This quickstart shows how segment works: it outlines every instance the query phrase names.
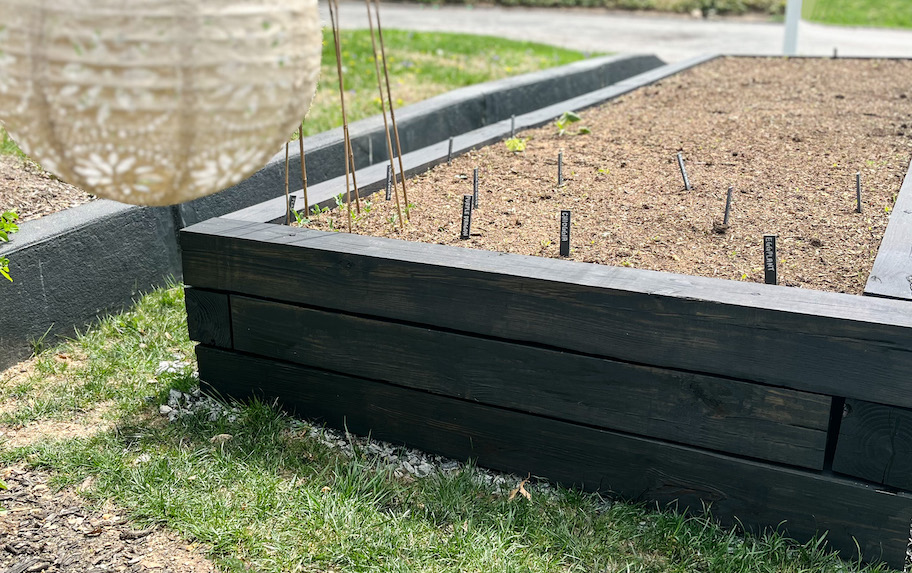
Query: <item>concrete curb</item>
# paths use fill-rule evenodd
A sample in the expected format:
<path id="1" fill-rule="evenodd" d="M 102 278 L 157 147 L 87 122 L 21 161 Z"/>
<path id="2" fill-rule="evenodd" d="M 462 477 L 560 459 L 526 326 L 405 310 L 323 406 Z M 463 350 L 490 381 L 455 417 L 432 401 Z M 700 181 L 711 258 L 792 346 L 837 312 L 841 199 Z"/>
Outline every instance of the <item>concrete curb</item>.
<path id="1" fill-rule="evenodd" d="M 10 243 L 0 245 L 0 254 L 9 258 L 13 283 L 0 284 L 0 369 L 30 354 L 32 341 L 71 335 L 101 315 L 126 309 L 139 294 L 180 278 L 181 268 L 177 234 L 183 227 L 255 205 L 284 193 L 284 149 L 259 171 L 246 180 L 220 193 L 173 207 L 139 207 L 101 200 L 22 224 Z M 397 117 L 404 152 L 409 152 L 493 123 L 596 90 L 662 65 L 656 56 L 636 55 L 595 58 L 548 70 L 463 88 L 398 110 Z M 304 139 L 309 181 L 318 184 L 343 173 L 341 128 Z M 387 160 L 382 118 L 378 116 L 353 123 L 350 128 L 358 168 Z M 295 144 L 290 161 L 290 181 L 300 181 L 300 157 Z"/>

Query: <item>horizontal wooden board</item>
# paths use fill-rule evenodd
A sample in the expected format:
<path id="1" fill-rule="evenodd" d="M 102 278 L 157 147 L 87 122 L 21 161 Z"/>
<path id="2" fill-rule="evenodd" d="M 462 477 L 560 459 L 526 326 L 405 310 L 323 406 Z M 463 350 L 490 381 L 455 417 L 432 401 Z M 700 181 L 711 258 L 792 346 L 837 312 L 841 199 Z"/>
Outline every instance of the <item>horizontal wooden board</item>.
<path id="1" fill-rule="evenodd" d="M 912 301 L 912 162 L 906 175 L 890 215 L 890 219 L 865 287 L 865 295 L 892 298 L 901 300 Z"/>
<path id="2" fill-rule="evenodd" d="M 219 219 L 214 219 L 182 231 L 184 278 L 189 285 L 409 322 L 521 342 L 528 342 L 625 361 L 749 380 L 818 393 L 912 407 L 912 396 L 904 382 L 912 377 L 912 316 L 904 302 L 541 258 Z"/>
<path id="3" fill-rule="evenodd" d="M 731 457 L 506 410 L 300 366 L 199 346 L 197 350 L 202 380 L 226 396 L 245 397 L 255 393 L 277 398 L 304 416 L 320 419 L 335 427 L 346 426 L 351 432 L 411 446 L 460 460 L 475 458 L 479 465 L 524 475 L 528 472 L 565 484 L 614 493 L 630 499 L 671 502 L 699 511 L 703 502 L 711 502 L 713 515 L 729 524 L 736 518 L 749 528 L 775 527 L 783 521 L 787 533 L 801 541 L 828 530 L 827 541 L 847 557 L 854 555 L 856 539 L 866 560 L 884 560 L 895 567 L 902 567 L 912 515 L 912 497 L 887 493 L 848 480 Z"/>
<path id="4" fill-rule="evenodd" d="M 822 470 L 832 398 L 702 375 L 637 365 L 447 332 L 232 295 L 231 302 L 234 344 L 237 350 L 518 410 L 778 462 Z"/>
<path id="5" fill-rule="evenodd" d="M 230 318 L 229 299 L 227 294 L 214 292 L 196 288 L 188 287 L 185 290 L 185 302 L 190 339 L 204 344 L 225 348 L 232 348 Z"/>
<path id="6" fill-rule="evenodd" d="M 858 400 L 847 400 L 835 452 L 833 471 L 906 490 L 912 490 L 912 410 L 870 403 Z"/>

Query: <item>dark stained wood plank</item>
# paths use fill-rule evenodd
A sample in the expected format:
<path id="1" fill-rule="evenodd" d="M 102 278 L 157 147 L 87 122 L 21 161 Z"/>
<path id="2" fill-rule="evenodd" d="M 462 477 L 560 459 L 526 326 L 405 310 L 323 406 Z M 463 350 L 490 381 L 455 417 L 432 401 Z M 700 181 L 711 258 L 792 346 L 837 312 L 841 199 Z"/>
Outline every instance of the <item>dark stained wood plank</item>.
<path id="1" fill-rule="evenodd" d="M 264 224 L 227 231 L 221 223 L 207 222 L 184 231 L 184 277 L 191 285 L 461 331 L 520 342 L 534 343 L 625 361 L 749 380 L 817 393 L 912 407 L 912 396 L 904 382 L 912 377 L 912 315 L 904 302 L 751 283 L 713 279 L 335 233 L 321 233 Z"/>
<path id="2" fill-rule="evenodd" d="M 832 398 L 702 375 L 635 365 L 564 352 L 306 308 L 234 295 L 231 300 L 234 345 L 237 350 L 494 405 L 756 458 L 822 470 Z M 340 360 L 340 348 L 356 349 L 349 359 Z"/>
<path id="3" fill-rule="evenodd" d="M 906 490 L 912 490 L 912 410 L 870 403 L 858 400 L 847 400 L 845 412 L 842 420 L 832 470 L 848 475 Z"/>
<path id="4" fill-rule="evenodd" d="M 190 339 L 205 344 L 225 348 L 232 348 L 229 299 L 227 294 L 214 292 L 190 287 L 185 287 L 185 298 L 189 335 Z"/>
<path id="5" fill-rule="evenodd" d="M 305 416 L 318 418 L 335 427 L 346 426 L 352 432 L 410 446 L 457 459 L 475 458 L 479 465 L 524 475 L 528 472 L 560 483 L 618 494 L 631 499 L 673 502 L 700 512 L 702 502 L 711 502 L 713 515 L 729 525 L 736 518 L 749 528 L 775 527 L 782 522 L 788 534 L 802 541 L 828 530 L 827 541 L 848 558 L 854 555 L 856 538 L 866 560 L 883 560 L 895 567 L 902 567 L 912 514 L 912 498 L 904 494 L 890 494 L 850 480 L 756 462 L 582 426 L 323 371 L 199 346 L 197 351 L 202 379 L 212 388 L 227 396 L 246 397 L 255 394 L 281 398 L 284 404 Z"/>
<path id="6" fill-rule="evenodd" d="M 912 301 L 912 162 L 901 187 L 899 194 L 891 212 L 889 222 L 880 246 L 865 288 L 866 295 Z"/>

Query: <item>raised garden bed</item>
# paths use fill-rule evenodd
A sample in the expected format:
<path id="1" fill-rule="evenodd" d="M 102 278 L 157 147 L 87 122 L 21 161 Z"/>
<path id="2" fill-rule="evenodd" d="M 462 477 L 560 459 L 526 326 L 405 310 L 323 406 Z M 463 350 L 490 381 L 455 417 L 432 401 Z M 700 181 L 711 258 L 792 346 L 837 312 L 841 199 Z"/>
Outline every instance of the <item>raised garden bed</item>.
<path id="1" fill-rule="evenodd" d="M 912 395 L 905 386 L 912 372 L 912 309 L 908 302 L 514 254 L 286 227 L 266 223 L 285 217 L 282 199 L 184 229 L 182 243 L 191 337 L 199 342 L 200 377 L 219 392 L 240 396 L 258 393 L 281 397 L 286 405 L 335 425 L 450 456 L 477 458 L 479 464 L 646 500 L 671 501 L 699 510 L 708 501 L 719 519 L 755 529 L 779 525 L 798 539 L 826 532 L 828 543 L 850 556 L 860 547 L 863 558 L 902 567 L 912 515 L 912 457 L 903 438 L 912 426 Z M 568 109 L 580 109 L 673 76 L 709 58 L 656 71 L 581 99 L 516 118 L 522 129 L 547 122 Z M 446 141 L 406 157 L 413 173 L 445 160 Z M 453 147 L 463 151 L 506 136 L 508 125 L 458 137 Z M 362 171 L 365 193 L 383 184 L 384 166 Z M 342 189 L 337 179 L 311 191 L 318 201 L 328 201 Z"/>
<path id="2" fill-rule="evenodd" d="M 284 193 L 284 151 L 251 178 L 221 193 L 169 208 L 136 207 L 105 200 L 95 201 L 23 223 L 11 242 L 0 244 L 0 254 L 9 258 L 13 283 L 0 284 L 0 296 L 6 316 L 14 317 L 0 332 L 0 370 L 31 352 L 31 342 L 56 335 L 69 336 L 104 313 L 122 310 L 140 293 L 181 277 L 177 232 L 185 226 L 242 209 Z M 544 102 L 556 102 L 601 88 L 663 64 L 653 56 L 632 55 L 594 58 L 565 66 L 464 88 L 397 110 L 404 150 L 417 150 L 435 141 L 429 136 L 451 136 L 509 118 L 509 109 L 530 110 Z M 341 152 L 341 129 L 306 138 L 308 180 L 317 184 L 342 174 L 342 165 L 329 160 Z M 352 142 L 359 155 L 359 168 L 386 159 L 381 118 L 375 117 L 351 124 Z M 300 160 L 296 146 L 292 146 L 292 181 L 300 181 Z"/>

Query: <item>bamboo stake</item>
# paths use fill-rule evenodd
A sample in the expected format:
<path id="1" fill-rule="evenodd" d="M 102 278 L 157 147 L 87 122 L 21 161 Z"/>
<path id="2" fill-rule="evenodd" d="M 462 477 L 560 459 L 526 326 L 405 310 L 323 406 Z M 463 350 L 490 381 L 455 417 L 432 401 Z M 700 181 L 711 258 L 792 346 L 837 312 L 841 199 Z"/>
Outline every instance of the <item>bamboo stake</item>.
<path id="1" fill-rule="evenodd" d="M 290 200 L 289 177 L 289 143 L 286 141 L 285 148 L 285 186 L 286 208 L 286 225 L 290 225 L 291 215 Z"/>
<path id="2" fill-rule="evenodd" d="M 406 190 L 405 175 L 402 157 L 402 152 L 399 134 L 394 111 L 393 101 L 391 95 L 390 84 L 387 63 L 380 19 L 379 0 L 374 0 L 377 20 L 377 25 L 378 37 L 380 45 L 388 100 L 390 109 L 390 113 L 395 139 L 402 184 L 403 198 L 407 208 L 409 203 Z M 406 219 L 410 218 L 406 207 Z"/>
<path id="3" fill-rule="evenodd" d="M 343 76 L 341 66 L 341 54 L 339 32 L 336 21 L 334 9 L 334 2 L 328 1 L 335 47 L 339 85 L 340 89 L 341 109 L 343 120 L 344 136 L 343 149 L 345 157 L 345 178 L 348 216 L 347 219 L 347 228 L 349 233 L 352 233 L 351 222 L 351 197 L 349 181 L 350 181 L 350 164 L 348 140 L 348 134 L 344 98 L 344 87 Z"/>
<path id="4" fill-rule="evenodd" d="M 358 187 L 356 179 L 356 169 L 355 167 L 353 151 L 350 138 L 348 138 L 348 150 L 349 158 L 351 163 L 352 183 L 355 193 L 355 198 L 356 206 L 358 214 L 360 214 L 360 203 Z M 346 128 L 347 131 L 347 125 Z"/>
<path id="5" fill-rule="evenodd" d="M 381 76 L 379 60 L 377 54 L 370 0 L 365 0 L 368 16 L 374 59 L 382 112 L 384 124 L 384 128 L 392 178 L 394 184 L 396 180 L 396 176 L 394 156 L 385 106 L 382 80 Z M 398 190 L 398 186 L 394 185 L 400 229 L 404 229 L 401 205 Z M 404 180 L 404 173 L 402 177 Z"/>
<path id="6" fill-rule="evenodd" d="M 298 131 L 299 138 L 300 156 L 301 170 L 302 178 L 303 196 L 305 204 L 305 216 L 309 216 L 310 209 L 307 190 L 307 180 L 303 136 L 303 120 Z"/>

